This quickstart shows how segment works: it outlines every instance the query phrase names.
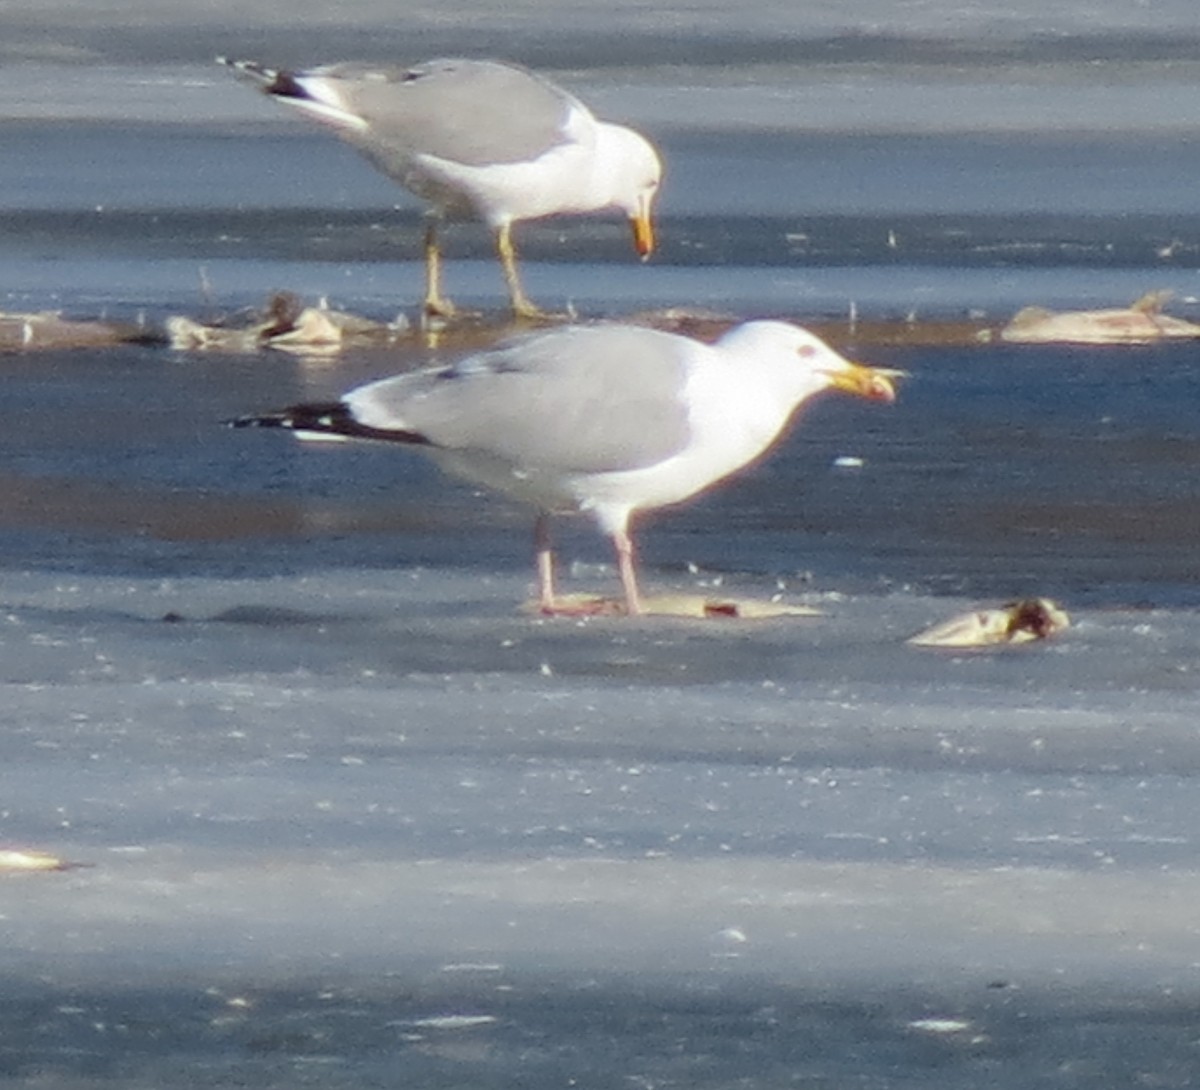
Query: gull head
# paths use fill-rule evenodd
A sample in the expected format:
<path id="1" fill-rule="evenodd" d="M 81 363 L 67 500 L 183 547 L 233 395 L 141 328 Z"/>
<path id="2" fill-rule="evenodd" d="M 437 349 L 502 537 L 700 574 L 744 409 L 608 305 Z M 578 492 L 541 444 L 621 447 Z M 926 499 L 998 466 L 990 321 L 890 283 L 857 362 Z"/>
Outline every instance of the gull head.
<path id="1" fill-rule="evenodd" d="M 730 329 L 718 342 L 718 347 L 746 361 L 754 360 L 757 365 L 773 372 L 790 397 L 802 399 L 822 390 L 831 389 L 869 400 L 891 403 L 895 401 L 896 393 L 893 380 L 904 373 L 893 369 L 872 367 L 847 359 L 810 331 L 788 322 L 758 319 Z"/>
<path id="2" fill-rule="evenodd" d="M 599 186 L 603 191 L 602 204 L 619 208 L 628 216 L 631 225 L 635 250 L 644 261 L 654 250 L 653 206 L 662 180 L 663 166 L 657 150 L 646 138 L 632 129 L 612 124 L 601 124 L 598 134 L 596 160 Z"/>

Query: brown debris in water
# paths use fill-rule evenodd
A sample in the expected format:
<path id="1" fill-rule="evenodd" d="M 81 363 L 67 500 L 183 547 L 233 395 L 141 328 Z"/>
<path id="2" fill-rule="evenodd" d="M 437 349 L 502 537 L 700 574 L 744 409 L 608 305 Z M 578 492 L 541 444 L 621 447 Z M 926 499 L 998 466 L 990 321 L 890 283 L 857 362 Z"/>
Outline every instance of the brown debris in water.
<path id="1" fill-rule="evenodd" d="M 71 862 L 45 851 L 29 849 L 0 848 L 0 874 L 63 871 L 87 866 L 87 864 Z"/>
<path id="2" fill-rule="evenodd" d="M 820 611 L 811 607 L 769 600 L 680 592 L 652 594 L 642 599 L 643 616 L 691 619 L 733 619 L 754 620 L 821 616 Z M 560 614 L 567 616 L 625 616 L 626 610 L 624 599 L 584 593 L 558 595 L 556 601 Z M 522 606 L 522 612 L 536 615 L 542 612 L 538 601 L 531 601 Z"/>
<path id="3" fill-rule="evenodd" d="M 1069 616 L 1054 602 L 1045 598 L 1030 598 L 1010 602 L 998 608 L 974 610 L 953 617 L 909 638 L 907 642 L 912 646 L 953 648 L 958 649 L 1024 643 L 1051 638 L 1070 626 Z"/>
<path id="4" fill-rule="evenodd" d="M 803 326 L 840 351 L 850 348 L 882 346 L 967 346 L 990 342 L 995 337 L 996 327 L 978 318 L 958 318 L 922 320 L 914 317 L 891 319 L 833 319 L 826 316 L 808 318 L 784 314 L 779 319 Z M 747 320 L 744 316 L 729 315 L 700 308 L 671 307 L 633 313 L 625 321 L 687 336 L 706 342 L 714 341 L 731 327 Z"/>
<path id="5" fill-rule="evenodd" d="M 234 353 L 251 353 L 268 348 L 308 355 L 331 355 L 352 347 L 380 347 L 389 345 L 411 331 L 407 320 L 384 323 L 325 306 L 305 307 L 292 293 L 280 292 L 272 296 L 262 312 L 253 314 L 239 324 L 228 324 L 223 321 L 206 324 L 185 316 L 172 316 L 165 321 L 170 347 L 180 350 L 209 350 Z"/>
<path id="6" fill-rule="evenodd" d="M 1145 294 L 1128 307 L 1085 311 L 1054 312 L 1042 307 L 1032 306 L 1021 309 L 1001 332 L 1002 339 L 1009 343 L 1120 344 L 1148 344 L 1168 339 L 1188 339 L 1200 337 L 1200 325 L 1163 314 L 1163 308 L 1172 296 L 1171 291 L 1156 291 Z"/>
<path id="7" fill-rule="evenodd" d="M 269 349 L 309 356 L 329 356 L 356 349 L 384 348 L 403 342 L 418 347 L 438 347 L 465 352 L 487 348 L 498 339 L 569 321 L 618 321 L 642 325 L 710 342 L 747 317 L 699 308 L 666 307 L 601 318 L 566 315 L 538 321 L 514 319 L 507 311 L 473 313 L 427 326 L 401 315 L 393 322 L 382 322 L 323 304 L 306 307 L 294 293 L 282 291 L 269 296 L 263 307 L 204 320 L 184 315 L 171 316 L 159 327 L 89 319 L 66 319 L 59 312 L 0 313 L 0 352 L 81 348 L 130 343 L 165 345 L 177 350 L 250 354 Z M 825 316 L 782 314 L 775 317 L 804 326 L 842 352 L 882 346 L 968 346 L 991 341 L 998 329 L 979 319 L 836 319 Z"/>
<path id="8" fill-rule="evenodd" d="M 0 352 L 51 350 L 103 346 L 127 343 L 152 343 L 162 339 L 151 331 L 139 326 L 102 320 L 69 320 L 56 311 L 35 312 L 0 312 Z"/>

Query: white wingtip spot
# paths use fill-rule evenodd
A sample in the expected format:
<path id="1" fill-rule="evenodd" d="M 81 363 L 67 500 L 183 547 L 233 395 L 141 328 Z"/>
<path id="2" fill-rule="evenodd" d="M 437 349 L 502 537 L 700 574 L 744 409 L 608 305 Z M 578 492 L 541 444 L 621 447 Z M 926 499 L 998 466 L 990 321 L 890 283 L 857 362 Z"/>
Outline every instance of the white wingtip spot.
<path id="1" fill-rule="evenodd" d="M 335 89 L 328 81 L 318 77 L 301 78 L 294 81 L 311 97 L 305 98 L 288 97 L 281 100 L 317 119 L 342 128 L 361 132 L 370 128 L 369 123 L 361 116 L 346 107 Z"/>

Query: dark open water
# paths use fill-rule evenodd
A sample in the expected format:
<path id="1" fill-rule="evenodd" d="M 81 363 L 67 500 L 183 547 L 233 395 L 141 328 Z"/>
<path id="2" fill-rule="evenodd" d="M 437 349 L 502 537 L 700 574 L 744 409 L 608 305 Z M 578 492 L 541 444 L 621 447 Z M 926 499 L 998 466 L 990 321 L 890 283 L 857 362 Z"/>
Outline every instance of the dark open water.
<path id="1" fill-rule="evenodd" d="M 872 360 L 909 371 L 900 407 L 887 410 L 829 399 L 813 406 L 776 455 L 697 503 L 647 517 L 641 542 L 646 565 L 677 571 L 686 560 L 708 570 L 793 579 L 800 573 L 853 590 L 898 588 L 985 598 L 1039 592 L 1090 605 L 1194 606 L 1200 597 L 1195 469 L 1200 458 L 1200 358 L 1187 344 L 1144 348 L 874 348 Z M 388 358 L 304 365 L 282 355 L 248 359 L 181 356 L 152 347 L 9 358 L 6 362 L 7 399 L 13 418 L 0 439 L 9 509 L 0 554 L 17 566 L 31 557 L 76 571 L 263 576 L 325 565 L 439 565 L 452 539 L 456 566 L 522 571 L 528 560 L 526 512 L 443 478 L 421 459 L 374 447 L 300 448 L 268 434 L 229 434 L 218 422 L 245 410 L 335 394 L 345 385 L 390 366 Z M 568 556 L 608 562 L 607 547 L 584 521 L 565 528 Z M 866 459 L 861 470 L 836 467 L 839 455 Z"/>
<path id="2" fill-rule="evenodd" d="M 776 457 L 697 505 L 649 519 L 642 547 L 649 564 L 684 557 L 702 566 L 783 576 L 806 571 L 852 583 L 987 596 L 1036 590 L 1090 603 L 1193 605 L 1199 573 L 1192 557 L 1200 368 L 1193 344 L 1102 349 L 992 345 L 906 348 L 858 344 L 836 321 L 859 318 L 974 319 L 998 328 L 1022 305 L 1115 306 L 1151 289 L 1175 289 L 1174 314 L 1199 316 L 1200 217 L 1190 210 L 1191 179 L 1200 174 L 1200 143 L 1164 138 L 857 137 L 850 135 L 664 135 L 673 181 L 663 205 L 661 254 L 646 268 L 631 261 L 618 223 L 532 224 L 522 231 L 531 292 L 545 302 L 601 317 L 676 305 L 833 323 L 840 341 L 869 361 L 910 371 L 898 410 L 825 402 L 813 408 Z M 254 359 L 181 354 L 150 346 L 7 359 L 8 402 L 17 412 L 2 438 L 14 494 L 36 488 L 41 496 L 0 539 L 14 564 L 29 553 L 85 571 L 133 562 L 159 570 L 266 571 L 273 565 L 426 563 L 444 554 L 438 533 L 473 528 L 456 546 L 458 564 L 525 563 L 524 514 L 444 482 L 423 463 L 382 449 L 301 452 L 271 436 L 228 435 L 217 420 L 299 398 L 333 396 L 353 383 L 430 359 L 417 343 L 398 353 L 313 363 L 276 354 Z M 0 186 L 8 306 L 159 323 L 171 312 L 203 317 L 257 305 L 279 287 L 390 319 L 419 293 L 419 216 L 383 204 L 394 192 L 336 144 L 310 133 L 71 124 L 10 127 Z M 499 279 L 484 232 L 467 225 L 451 231 L 450 285 L 464 303 L 493 306 Z M 267 496 L 290 507 L 267 560 L 246 543 L 267 529 L 249 505 Z M 197 535 L 186 497 L 203 497 L 204 519 L 224 530 Z M 587 528 L 576 546 L 585 556 L 607 557 Z M 867 458 L 862 472 L 835 470 L 838 454 Z"/>
<path id="3" fill-rule="evenodd" d="M 870 995 L 807 987 L 719 986 L 711 979 L 671 979 L 647 985 L 632 977 L 551 980 L 533 984 L 492 979 L 484 990 L 474 981 L 458 988 L 408 973 L 404 983 L 375 982 L 362 989 L 303 982 L 237 993 L 219 989 L 182 996 L 122 989 L 115 994 L 9 996 L 0 1007 L 10 1031 L 0 1062 L 0 1080 L 27 1086 L 376 1087 L 483 1088 L 585 1086 L 608 1090 L 633 1086 L 744 1087 L 952 1087 L 978 1090 L 999 1085 L 1036 1089 L 1141 1086 L 1186 1087 L 1194 1079 L 1196 1007 L 1170 999 L 1097 1004 L 1067 990 L 1038 994 L 1015 993 L 999 982 L 955 1001 L 947 1018 L 945 995 L 913 988 Z M 428 1013 L 432 1001 L 449 1010 L 489 1011 L 431 1026 Z"/>

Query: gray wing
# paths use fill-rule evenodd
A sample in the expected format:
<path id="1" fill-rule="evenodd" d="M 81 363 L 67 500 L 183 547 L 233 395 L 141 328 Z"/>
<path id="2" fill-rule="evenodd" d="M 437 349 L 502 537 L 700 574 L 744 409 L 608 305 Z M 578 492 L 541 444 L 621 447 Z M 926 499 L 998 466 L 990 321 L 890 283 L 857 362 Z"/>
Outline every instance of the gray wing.
<path id="1" fill-rule="evenodd" d="M 345 134 L 387 169 L 387 161 L 423 153 L 470 166 L 530 160 L 563 141 L 563 132 L 570 108 L 583 108 L 573 97 L 543 78 L 521 68 L 490 61 L 440 59 L 409 68 L 383 68 L 360 64 L 332 65 L 307 74 L 332 82 L 345 106 L 364 119 L 370 127 L 360 135 Z"/>
<path id="2" fill-rule="evenodd" d="M 417 433 L 437 447 L 483 453 L 523 467 L 566 473 L 587 473 L 637 469 L 664 461 L 685 447 L 691 435 L 684 395 L 688 341 L 671 335 L 631 326 L 567 329 L 529 337 L 467 359 L 451 367 L 383 380 L 352 391 L 344 400 L 358 421 L 371 427 Z"/>

